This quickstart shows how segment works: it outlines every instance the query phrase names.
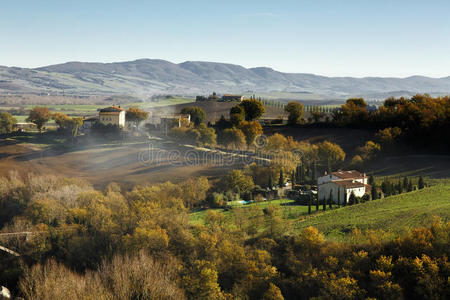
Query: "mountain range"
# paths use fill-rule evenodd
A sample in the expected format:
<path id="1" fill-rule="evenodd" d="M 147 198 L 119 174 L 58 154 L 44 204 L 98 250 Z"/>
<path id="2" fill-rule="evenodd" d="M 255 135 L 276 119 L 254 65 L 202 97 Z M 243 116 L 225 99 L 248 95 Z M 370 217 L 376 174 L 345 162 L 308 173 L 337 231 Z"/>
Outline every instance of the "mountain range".
<path id="1" fill-rule="evenodd" d="M 283 73 L 266 67 L 248 68 L 238 65 L 222 63 L 194 61 L 189 61 L 178 64 L 163 60 L 155 59 L 142 59 L 133 61 L 110 63 L 69 62 L 60 64 L 36 68 L 24 68 L 0 66 L 0 94 L 46 93 L 84 95 L 109 95 L 113 94 L 130 95 L 142 97 L 165 94 L 187 95 L 206 94 L 214 91 L 218 93 L 233 93 L 275 95 L 298 95 L 303 98 L 312 95 L 320 95 L 331 98 L 344 98 L 354 96 L 361 96 L 376 99 L 403 95 L 407 96 L 418 93 L 428 93 L 434 95 L 445 95 L 450 94 L 450 77 L 438 78 L 433 78 L 421 76 L 413 76 L 405 78 L 375 77 L 356 78 L 350 77 L 329 77 L 303 73 Z"/>

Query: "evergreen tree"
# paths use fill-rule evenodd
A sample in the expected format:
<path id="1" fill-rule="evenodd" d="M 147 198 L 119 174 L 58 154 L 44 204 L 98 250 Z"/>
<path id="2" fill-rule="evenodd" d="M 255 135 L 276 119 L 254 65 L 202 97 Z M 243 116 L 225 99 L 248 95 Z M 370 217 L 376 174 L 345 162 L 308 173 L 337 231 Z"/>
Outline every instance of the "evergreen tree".
<path id="1" fill-rule="evenodd" d="M 328 158 L 327 163 L 328 174 L 330 174 L 332 173 L 331 169 L 332 170 L 331 164 L 331 160 L 332 159 Z"/>
<path id="2" fill-rule="evenodd" d="M 403 182 L 403 191 L 406 191 L 404 192 L 408 191 L 409 182 L 407 177 L 404 177 Z"/>
<path id="3" fill-rule="evenodd" d="M 387 184 L 385 180 L 383 180 L 381 187 L 383 194 L 387 195 L 387 188 L 388 190 Z"/>
<path id="4" fill-rule="evenodd" d="M 283 170 L 281 169 L 280 171 L 279 182 L 278 184 L 280 188 L 284 187 L 284 179 Z"/>
<path id="5" fill-rule="evenodd" d="M 374 183 L 371 187 L 371 194 L 372 200 L 374 200 L 378 199 L 378 195 L 377 188 L 375 184 Z"/>
<path id="6" fill-rule="evenodd" d="M 333 193 L 331 189 L 330 191 L 330 197 L 329 201 L 328 205 L 329 203 L 329 208 L 332 209 L 333 197 Z"/>
<path id="7" fill-rule="evenodd" d="M 403 188 L 402 183 L 403 182 L 399 181 L 396 186 L 396 190 L 398 194 L 401 194 L 403 192 Z"/>
<path id="8" fill-rule="evenodd" d="M 353 205 L 354 204 L 356 203 L 356 197 L 353 191 L 352 191 L 349 198 L 349 204 Z"/>
<path id="9" fill-rule="evenodd" d="M 372 186 L 375 184 L 374 176 L 371 174 L 368 179 L 368 184 Z"/>
<path id="10" fill-rule="evenodd" d="M 409 178 L 407 191 L 410 192 L 413 190 L 413 186 L 411 178 L 410 180 Z"/>
<path id="11" fill-rule="evenodd" d="M 316 211 L 320 210 L 319 209 L 319 199 L 317 196 L 316 201 Z"/>
<path id="12" fill-rule="evenodd" d="M 300 178 L 301 182 L 299 183 L 304 184 L 305 182 L 305 167 L 303 163 L 301 164 L 301 168 L 300 172 L 301 170 Z"/>
<path id="13" fill-rule="evenodd" d="M 273 188 L 273 180 L 272 175 L 269 175 L 269 179 L 268 186 L 271 191 Z"/>
<path id="14" fill-rule="evenodd" d="M 295 171 L 293 171 L 291 175 L 291 188 L 294 189 L 295 185 L 296 181 L 295 183 Z"/>
<path id="15" fill-rule="evenodd" d="M 341 192 L 340 194 L 340 188 L 338 188 L 337 193 L 337 203 L 339 209 L 340 207 L 340 196 Z"/>
<path id="16" fill-rule="evenodd" d="M 326 211 L 327 199 L 326 195 L 325 197 L 324 195 L 323 204 L 323 211 Z"/>
<path id="17" fill-rule="evenodd" d="M 312 199 L 311 200 L 312 196 L 313 195 L 309 194 L 308 199 L 308 215 L 312 214 L 311 213 L 311 209 Z"/>
<path id="18" fill-rule="evenodd" d="M 424 180 L 421 174 L 418 181 L 418 187 L 419 189 L 423 189 L 425 186 Z"/>
<path id="19" fill-rule="evenodd" d="M 343 206 L 346 206 L 347 204 L 347 194 L 345 189 L 344 188 L 344 193 Z"/>
<path id="20" fill-rule="evenodd" d="M 317 176 L 317 166 L 316 161 L 313 161 L 312 175 L 312 179 L 315 183 L 316 182 Z"/>

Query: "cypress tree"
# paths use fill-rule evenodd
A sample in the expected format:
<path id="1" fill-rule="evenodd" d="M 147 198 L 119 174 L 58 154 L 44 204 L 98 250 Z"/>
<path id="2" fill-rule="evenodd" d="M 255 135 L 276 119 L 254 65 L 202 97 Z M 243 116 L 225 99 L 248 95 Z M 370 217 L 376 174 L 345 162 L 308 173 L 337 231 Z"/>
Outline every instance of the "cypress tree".
<path id="1" fill-rule="evenodd" d="M 301 180 L 301 184 L 304 184 L 305 182 L 305 167 L 303 163 L 301 165 L 301 172 L 300 176 Z"/>
<path id="2" fill-rule="evenodd" d="M 312 177 L 312 180 L 315 182 L 317 178 L 317 166 L 316 161 L 313 161 Z"/>
<path id="3" fill-rule="evenodd" d="M 338 193 L 337 200 L 338 208 L 340 208 L 340 189 L 338 186 L 337 195 Z"/>
<path id="4" fill-rule="evenodd" d="M 403 182 L 403 191 L 406 191 L 404 192 L 408 191 L 409 181 L 408 183 L 408 178 L 406 177 L 404 177 Z"/>
<path id="5" fill-rule="evenodd" d="M 332 169 L 331 165 L 331 161 L 329 157 L 327 161 L 328 174 L 331 174 L 332 173 L 331 169 Z"/>
<path id="6" fill-rule="evenodd" d="M 344 200 L 343 198 L 344 202 L 343 200 L 343 206 L 346 206 L 347 204 L 347 193 L 344 187 Z"/>
<path id="7" fill-rule="evenodd" d="M 413 190 L 413 186 L 412 181 L 410 178 L 408 182 L 408 187 L 407 191 L 410 192 Z"/>
<path id="8" fill-rule="evenodd" d="M 368 184 L 372 186 L 374 185 L 375 181 L 374 180 L 374 176 L 371 174 L 368 179 Z"/>
<path id="9" fill-rule="evenodd" d="M 425 186 L 424 180 L 421 174 L 418 181 L 418 187 L 419 189 L 423 189 Z"/>
<path id="10" fill-rule="evenodd" d="M 316 200 L 316 211 L 320 210 L 319 209 L 319 197 L 317 197 Z"/>
<path id="11" fill-rule="evenodd" d="M 281 189 L 284 185 L 284 180 L 283 171 L 281 168 L 280 173 L 279 182 L 279 186 Z"/>
<path id="12" fill-rule="evenodd" d="M 378 199 L 378 195 L 377 188 L 374 183 L 371 187 L 371 194 L 372 200 L 374 200 Z"/>
<path id="13" fill-rule="evenodd" d="M 273 183 L 272 174 L 270 174 L 269 177 L 268 187 L 269 187 L 271 191 L 273 188 Z"/>
<path id="14" fill-rule="evenodd" d="M 295 185 L 296 181 L 295 183 L 295 171 L 293 171 L 291 175 L 291 188 L 294 189 Z"/>
<path id="15" fill-rule="evenodd" d="M 323 211 L 326 211 L 327 199 L 326 195 L 325 197 L 324 195 L 323 204 Z"/>
<path id="16" fill-rule="evenodd" d="M 351 205 L 356 203 L 356 197 L 353 191 L 352 191 L 350 195 L 349 202 Z"/>
<path id="17" fill-rule="evenodd" d="M 329 208 L 332 209 L 333 195 L 333 193 L 331 189 L 330 191 L 330 197 L 329 201 L 328 205 L 329 203 Z"/>
<path id="18" fill-rule="evenodd" d="M 311 213 L 311 206 L 312 202 L 311 204 L 312 201 L 311 196 L 312 198 L 311 194 L 309 194 L 308 199 L 308 215 L 312 214 Z"/>

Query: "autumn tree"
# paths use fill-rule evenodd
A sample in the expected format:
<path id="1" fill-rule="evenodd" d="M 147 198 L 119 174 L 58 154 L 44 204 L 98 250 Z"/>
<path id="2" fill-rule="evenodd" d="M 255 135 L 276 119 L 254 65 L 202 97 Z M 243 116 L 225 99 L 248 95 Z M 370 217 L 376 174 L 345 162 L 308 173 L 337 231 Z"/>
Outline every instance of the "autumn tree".
<path id="1" fill-rule="evenodd" d="M 257 137 L 263 133 L 262 127 L 258 121 L 244 121 L 242 122 L 241 123 L 240 128 L 245 136 L 247 147 L 250 147 L 255 141 Z"/>
<path id="2" fill-rule="evenodd" d="M 51 113 L 49 109 L 46 107 L 35 106 L 29 113 L 29 115 L 26 122 L 30 122 L 35 123 L 40 133 L 41 131 L 42 133 L 42 128 L 45 123 L 49 121 L 51 117 Z"/>
<path id="3" fill-rule="evenodd" d="M 1 112 L 0 115 L 0 133 L 4 133 L 8 134 L 12 132 L 14 126 L 17 122 L 16 118 L 13 117 L 10 113 L 6 112 Z"/>
<path id="4" fill-rule="evenodd" d="M 264 294 L 262 298 L 262 300 L 284 300 L 284 298 L 282 294 L 280 289 L 275 285 L 273 283 L 269 283 L 269 287 Z"/>
<path id="5" fill-rule="evenodd" d="M 126 112 L 126 120 L 133 123 L 136 127 L 138 130 L 139 124 L 139 123 L 145 120 L 149 117 L 149 113 L 137 107 L 130 107 Z"/>
<path id="6" fill-rule="evenodd" d="M 239 126 L 241 122 L 245 120 L 245 112 L 243 107 L 239 105 L 236 105 L 230 109 L 230 121 L 233 126 Z"/>
<path id="7" fill-rule="evenodd" d="M 241 170 L 232 170 L 224 177 L 222 182 L 223 184 L 223 188 L 225 191 L 230 190 L 237 190 L 242 193 L 246 193 L 250 191 L 254 187 L 254 183 L 252 177 L 250 176 L 245 175 Z"/>
<path id="8" fill-rule="evenodd" d="M 217 136 L 216 135 L 215 129 L 211 127 L 207 127 L 204 123 L 200 123 L 196 128 L 200 134 L 200 136 L 198 140 L 201 144 L 211 145 L 215 145 L 216 143 Z"/>
<path id="9" fill-rule="evenodd" d="M 59 112 L 54 112 L 56 113 L 52 114 L 52 118 L 55 122 L 58 125 L 59 129 L 64 129 L 68 127 L 68 124 L 70 120 L 70 117 L 67 115 L 63 113 Z"/>
<path id="10" fill-rule="evenodd" d="M 191 106 L 193 107 L 185 107 L 182 109 L 180 113 L 183 114 L 189 114 L 191 119 L 191 123 L 192 121 L 196 127 L 197 126 L 202 123 L 206 120 L 206 113 L 201 107 L 195 106 Z"/>
<path id="11" fill-rule="evenodd" d="M 265 113 L 265 108 L 261 101 L 256 99 L 247 99 L 242 101 L 239 105 L 240 106 L 244 109 L 245 115 L 245 120 L 248 121 L 252 121 L 259 118 L 260 117 Z"/>
<path id="12" fill-rule="evenodd" d="M 318 154 L 320 159 L 325 162 L 325 161 L 329 161 L 331 165 L 331 167 L 335 165 L 339 162 L 340 162 L 344 161 L 345 157 L 345 153 L 339 145 L 328 141 L 324 141 L 324 142 L 318 144 Z"/>
<path id="13" fill-rule="evenodd" d="M 230 147 L 239 148 L 243 147 L 246 143 L 246 137 L 242 131 L 241 129 L 235 128 L 228 128 L 222 131 L 222 142 L 225 146 Z"/>
<path id="14" fill-rule="evenodd" d="M 288 113 L 288 123 L 292 125 L 299 124 L 301 123 L 303 115 L 303 105 L 299 102 L 289 102 L 284 108 L 286 113 Z"/>

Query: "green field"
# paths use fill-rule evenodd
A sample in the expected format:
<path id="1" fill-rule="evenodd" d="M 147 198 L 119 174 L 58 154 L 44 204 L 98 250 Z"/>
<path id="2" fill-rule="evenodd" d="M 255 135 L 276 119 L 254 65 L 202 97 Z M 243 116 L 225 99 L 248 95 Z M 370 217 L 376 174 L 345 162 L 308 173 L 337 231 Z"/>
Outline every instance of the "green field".
<path id="1" fill-rule="evenodd" d="M 318 215 L 305 218 L 296 221 L 293 229 L 297 231 L 312 226 L 316 227 L 330 239 L 343 240 L 348 240 L 351 236 L 353 229 L 357 228 L 363 231 L 372 230 L 384 230 L 385 239 L 401 234 L 405 231 L 425 225 L 429 225 L 435 216 L 441 217 L 443 221 L 450 221 L 450 185 L 444 185 L 440 184 L 417 191 L 389 197 L 352 206 L 348 206 L 337 210 L 328 211 Z"/>
<path id="2" fill-rule="evenodd" d="M 381 239 L 386 240 L 392 239 L 414 228 L 422 226 L 428 226 L 437 216 L 444 221 L 450 221 L 450 184 L 440 184 L 420 190 L 355 205 L 338 208 L 334 205 L 331 211 L 327 206 L 327 211 L 322 211 L 322 205 L 319 206 L 319 211 L 315 212 L 315 206 L 312 207 L 312 215 L 308 217 L 308 206 L 295 205 L 293 200 L 284 199 L 268 202 L 254 203 L 245 205 L 234 202 L 231 209 L 212 209 L 214 211 L 222 214 L 231 225 L 233 215 L 232 210 L 236 207 L 250 208 L 252 206 L 259 206 L 261 210 L 271 204 L 280 206 L 284 220 L 290 224 L 293 233 L 299 232 L 310 226 L 317 227 L 328 239 L 348 242 L 355 239 L 354 229 L 359 229 L 362 234 L 372 231 Z M 190 213 L 191 224 L 204 224 L 208 210 L 201 210 Z"/>
<path id="3" fill-rule="evenodd" d="M 308 213 L 308 206 L 300 205 L 296 205 L 294 200 L 288 199 L 278 199 L 276 200 L 257 203 L 245 204 L 240 204 L 236 201 L 229 203 L 233 208 L 238 207 L 249 208 L 253 206 L 260 207 L 261 210 L 265 208 L 270 205 L 277 205 L 281 207 L 282 211 L 283 217 L 288 220 L 295 220 L 302 216 L 306 216 Z M 203 224 L 208 210 L 199 210 L 201 211 L 192 212 L 190 215 L 190 220 L 192 224 Z M 232 209 L 213 209 L 213 210 L 222 214 L 228 219 L 232 218 Z M 317 213 L 322 213 L 322 205 L 320 205 L 320 209 Z M 312 209 L 313 215 L 315 212 L 315 206 L 313 206 Z M 337 206 L 334 206 L 335 209 Z"/>

